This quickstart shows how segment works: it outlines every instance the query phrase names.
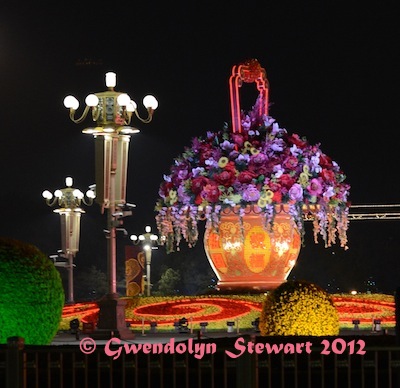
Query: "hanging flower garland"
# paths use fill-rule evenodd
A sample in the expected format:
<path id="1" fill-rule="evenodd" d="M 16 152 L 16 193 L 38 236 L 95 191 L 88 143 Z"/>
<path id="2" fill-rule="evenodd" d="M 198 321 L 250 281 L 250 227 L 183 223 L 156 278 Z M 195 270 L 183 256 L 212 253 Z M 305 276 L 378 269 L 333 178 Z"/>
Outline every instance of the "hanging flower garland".
<path id="1" fill-rule="evenodd" d="M 341 246 L 347 250 L 348 206 L 349 186 L 345 181 L 346 177 L 337 163 L 321 151 L 320 144 L 310 145 L 305 137 L 294 134 L 290 134 L 271 117 L 266 115 L 260 116 L 258 106 L 263 101 L 259 98 L 251 111 L 242 115 L 242 130 L 239 134 L 231 132 L 226 124 L 220 132 L 207 132 L 206 136 L 194 138 L 190 147 L 186 147 L 184 151 L 174 162 L 159 189 L 159 199 L 155 207 L 157 227 L 168 252 L 178 249 L 182 238 L 187 242 L 190 247 L 195 245 L 198 239 L 198 221 L 206 220 L 218 228 L 220 213 L 229 209 L 242 215 L 250 206 L 265 217 L 265 227 L 270 228 L 277 212 L 283 211 L 283 204 L 293 219 L 301 236 L 304 235 L 304 218 L 313 220 L 314 239 L 317 244 L 320 235 L 327 248 L 336 242 L 337 235 Z"/>

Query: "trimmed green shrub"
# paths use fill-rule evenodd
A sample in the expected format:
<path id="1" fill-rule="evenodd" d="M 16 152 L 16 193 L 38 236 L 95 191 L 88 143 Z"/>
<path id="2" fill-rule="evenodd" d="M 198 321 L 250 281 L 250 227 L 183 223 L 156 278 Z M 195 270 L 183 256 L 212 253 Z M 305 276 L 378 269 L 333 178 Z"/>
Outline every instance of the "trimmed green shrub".
<path id="1" fill-rule="evenodd" d="M 35 246 L 16 240 L 5 238 L 0 238 L 0 343 L 6 343 L 8 337 L 15 336 L 23 337 L 26 344 L 33 344 L 38 345 L 49 344 L 57 332 L 64 303 L 64 292 L 60 276 L 51 260 Z"/>
<path id="2" fill-rule="evenodd" d="M 314 284 L 303 281 L 289 281 L 284 283 L 267 295 L 266 299 L 263 303 L 263 308 L 261 313 L 259 326 L 261 335 L 268 336 L 276 335 L 287 336 L 327 336 L 338 335 L 339 331 L 339 319 L 338 314 L 331 297 L 325 290 Z"/>

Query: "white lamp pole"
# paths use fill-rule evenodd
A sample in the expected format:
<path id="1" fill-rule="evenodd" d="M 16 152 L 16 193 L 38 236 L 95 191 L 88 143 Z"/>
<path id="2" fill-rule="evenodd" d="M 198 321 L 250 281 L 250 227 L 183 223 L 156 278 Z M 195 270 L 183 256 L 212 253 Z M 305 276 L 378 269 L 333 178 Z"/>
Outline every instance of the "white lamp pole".
<path id="1" fill-rule="evenodd" d="M 154 110 L 158 107 L 158 102 L 153 96 L 147 95 L 143 100 L 143 104 L 147 110 L 147 118 L 143 119 L 138 115 L 136 103 L 125 93 L 117 92 L 113 89 L 116 85 L 116 73 L 108 72 L 105 78 L 108 91 L 90 94 L 85 98 L 86 106 L 80 118 L 75 118 L 75 113 L 79 106 L 78 100 L 72 96 L 67 96 L 64 100 L 64 104 L 70 111 L 70 118 L 75 123 L 80 123 L 85 119 L 90 111 L 92 119 L 96 124 L 92 127 L 86 128 L 81 132 L 93 135 L 95 140 L 96 197 L 96 201 L 101 207 L 101 212 L 104 213 L 104 209 L 108 209 L 106 235 L 108 247 L 107 252 L 109 289 L 108 293 L 99 303 L 100 309 L 98 325 L 98 337 L 118 336 L 122 338 L 132 338 L 131 332 L 126 328 L 124 310 L 124 301 L 118 298 L 116 286 L 116 232 L 121 224 L 120 216 L 129 204 L 126 203 L 126 191 L 128 152 L 130 135 L 140 131 L 130 126 L 131 119 L 134 113 L 139 120 L 148 124 L 152 119 Z"/>
<path id="2" fill-rule="evenodd" d="M 152 287 L 150 275 L 151 271 L 151 266 L 152 250 L 158 248 L 154 246 L 158 241 L 158 236 L 151 233 L 151 227 L 146 225 L 145 229 L 145 233 L 138 236 L 135 235 L 131 235 L 131 239 L 135 245 L 141 243 L 143 249 L 145 253 L 146 267 L 146 295 L 149 296 L 151 295 L 151 287 Z"/>
<path id="3" fill-rule="evenodd" d="M 53 195 L 50 191 L 46 190 L 41 194 L 46 200 L 47 206 L 53 206 L 58 203 L 59 208 L 54 210 L 54 212 L 60 214 L 61 228 L 61 247 L 62 255 L 69 261 L 66 267 L 68 271 L 68 295 L 67 299 L 68 303 L 74 303 L 73 272 L 73 260 L 76 254 L 79 250 L 80 228 L 80 223 L 81 215 L 85 211 L 80 207 L 82 202 L 86 205 L 90 206 L 93 202 L 95 195 L 94 190 L 88 190 L 85 197 L 83 193 L 78 189 L 72 188 L 73 180 L 70 176 L 65 179 L 66 187 L 62 189 L 57 189 Z"/>

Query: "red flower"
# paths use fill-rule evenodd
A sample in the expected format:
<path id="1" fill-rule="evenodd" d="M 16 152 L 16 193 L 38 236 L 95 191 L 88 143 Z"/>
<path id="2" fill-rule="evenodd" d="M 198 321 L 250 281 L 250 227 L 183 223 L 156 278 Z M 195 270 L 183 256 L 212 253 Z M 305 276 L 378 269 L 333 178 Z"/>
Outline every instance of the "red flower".
<path id="1" fill-rule="evenodd" d="M 200 164 L 204 164 L 206 160 L 210 159 L 214 154 L 214 151 L 211 144 L 203 143 L 200 146 Z"/>
<path id="2" fill-rule="evenodd" d="M 284 168 L 290 170 L 294 170 L 298 164 L 298 160 L 297 157 L 293 156 L 289 156 L 288 158 L 284 160 L 283 165 Z"/>
<path id="3" fill-rule="evenodd" d="M 244 142 L 244 140 L 243 135 L 239 134 L 232 134 L 232 138 L 236 145 L 240 148 L 243 146 Z"/>
<path id="4" fill-rule="evenodd" d="M 321 167 L 326 168 L 332 168 L 332 159 L 328 156 L 322 153 L 321 152 L 320 158 L 319 156 L 320 161 L 319 163 Z"/>
<path id="5" fill-rule="evenodd" d="M 199 194 L 195 197 L 195 201 L 194 201 L 196 205 L 201 205 L 201 204 L 203 201 L 203 196 L 202 198 L 201 194 Z"/>
<path id="6" fill-rule="evenodd" d="M 160 196 L 166 197 L 169 195 L 169 191 L 174 188 L 174 186 L 172 182 L 170 182 L 164 181 L 160 186 L 159 192 Z"/>
<path id="7" fill-rule="evenodd" d="M 274 191 L 272 192 L 280 191 L 281 187 L 281 185 L 279 183 L 275 182 L 269 182 L 268 187 L 269 185 L 270 190 Z"/>
<path id="8" fill-rule="evenodd" d="M 214 173 L 213 178 L 217 184 L 227 187 L 233 186 L 232 185 L 236 178 L 235 174 L 235 170 L 230 169 L 226 169 L 219 174 L 215 174 Z"/>
<path id="9" fill-rule="evenodd" d="M 275 192 L 274 193 L 274 194 L 272 198 L 272 201 L 274 201 L 278 203 L 281 203 L 282 201 L 282 193 L 279 191 Z"/>
<path id="10" fill-rule="evenodd" d="M 227 165 L 224 168 L 225 170 L 236 173 L 236 169 L 235 164 L 233 161 L 229 161 Z"/>
<path id="11" fill-rule="evenodd" d="M 304 148 L 306 147 L 308 143 L 300 138 L 298 134 L 293 134 L 290 136 L 288 136 L 288 139 L 289 143 L 294 144 L 299 148 L 303 149 Z"/>
<path id="12" fill-rule="evenodd" d="M 332 170 L 328 170 L 324 168 L 321 172 L 320 175 L 324 181 L 330 182 L 334 182 L 335 180 L 335 174 Z"/>
<path id="13" fill-rule="evenodd" d="M 240 172 L 237 178 L 240 183 L 244 184 L 248 184 L 252 182 L 252 181 L 257 175 L 251 171 L 244 171 Z"/>
<path id="14" fill-rule="evenodd" d="M 207 178 L 203 176 L 200 176 L 192 179 L 191 191 L 196 194 L 202 193 L 201 192 L 206 184 L 208 183 L 208 179 Z"/>
<path id="15" fill-rule="evenodd" d="M 203 198 L 207 201 L 211 203 L 215 203 L 218 202 L 220 194 L 221 194 L 217 184 L 213 182 L 210 181 L 203 189 L 202 193 L 201 194 Z"/>
<path id="16" fill-rule="evenodd" d="M 288 188 L 290 188 L 295 183 L 295 179 L 288 174 L 282 174 L 279 180 L 283 187 Z"/>

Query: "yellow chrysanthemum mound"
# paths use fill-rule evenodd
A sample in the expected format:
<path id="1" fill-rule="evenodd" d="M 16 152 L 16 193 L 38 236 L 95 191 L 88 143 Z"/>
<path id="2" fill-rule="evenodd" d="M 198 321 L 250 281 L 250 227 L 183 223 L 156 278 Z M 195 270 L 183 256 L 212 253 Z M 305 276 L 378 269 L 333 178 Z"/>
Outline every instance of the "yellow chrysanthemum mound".
<path id="1" fill-rule="evenodd" d="M 261 335 L 266 336 L 331 336 L 338 335 L 339 331 L 339 319 L 338 314 L 331 297 L 325 290 L 314 284 L 303 281 L 288 281 L 271 292 L 263 303 L 263 307 L 260 318 L 260 326 Z"/>

